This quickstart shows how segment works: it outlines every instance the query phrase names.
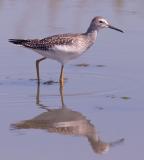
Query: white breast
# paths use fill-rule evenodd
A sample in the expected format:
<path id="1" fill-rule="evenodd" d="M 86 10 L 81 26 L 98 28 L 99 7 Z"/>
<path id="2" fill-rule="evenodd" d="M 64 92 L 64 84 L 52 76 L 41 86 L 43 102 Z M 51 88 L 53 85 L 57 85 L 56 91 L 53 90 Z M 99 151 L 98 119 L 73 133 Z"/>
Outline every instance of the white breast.
<path id="1" fill-rule="evenodd" d="M 56 60 L 62 64 L 66 63 L 67 62 L 72 59 L 74 59 L 81 55 L 84 51 L 84 50 L 83 46 L 82 48 L 77 48 L 76 46 L 60 45 L 54 45 L 56 46 L 52 48 L 54 49 L 48 51 L 44 50 L 35 50 L 35 49 L 33 50 L 45 57 L 48 58 L 55 60 Z"/>

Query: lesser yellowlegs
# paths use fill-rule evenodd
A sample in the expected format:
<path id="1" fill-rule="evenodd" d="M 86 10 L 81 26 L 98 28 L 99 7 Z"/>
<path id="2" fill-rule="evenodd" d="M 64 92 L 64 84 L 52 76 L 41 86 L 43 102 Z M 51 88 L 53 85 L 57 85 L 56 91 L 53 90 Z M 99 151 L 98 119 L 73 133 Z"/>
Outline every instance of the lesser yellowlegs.
<path id="1" fill-rule="evenodd" d="M 23 46 L 27 48 L 31 49 L 37 52 L 43 56 L 43 58 L 36 60 L 36 65 L 37 77 L 38 83 L 40 82 L 39 69 L 39 63 L 47 58 L 49 58 L 58 61 L 61 65 L 61 69 L 59 81 L 63 86 L 64 80 L 64 76 L 63 71 L 65 63 L 69 62 L 68 61 L 76 58 L 83 54 L 86 50 L 92 46 L 96 40 L 97 34 L 100 29 L 106 28 L 110 28 L 118 31 L 123 33 L 124 32 L 120 29 L 114 27 L 107 22 L 107 20 L 102 17 L 98 16 L 96 17 L 94 17 L 91 22 L 90 25 L 85 33 L 81 33 L 73 34 L 70 33 L 66 34 L 61 34 L 52 36 L 42 39 L 25 39 L 27 40 L 21 39 L 9 39 L 9 42 L 13 43 L 17 45 Z"/>

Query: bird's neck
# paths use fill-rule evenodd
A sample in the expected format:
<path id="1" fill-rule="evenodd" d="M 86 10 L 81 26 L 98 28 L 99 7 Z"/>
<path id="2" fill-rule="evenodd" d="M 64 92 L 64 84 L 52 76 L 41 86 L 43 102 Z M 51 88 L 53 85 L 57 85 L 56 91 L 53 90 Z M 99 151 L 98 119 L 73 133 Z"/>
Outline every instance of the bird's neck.
<path id="1" fill-rule="evenodd" d="M 94 43 L 96 39 L 97 35 L 97 32 L 99 31 L 95 30 L 93 31 L 88 32 L 90 31 L 88 31 L 84 33 L 90 40 L 91 41 Z"/>
<path id="2" fill-rule="evenodd" d="M 98 32 L 99 28 L 98 30 L 98 26 L 97 28 L 96 25 L 92 23 L 91 23 L 86 32 L 88 34 L 89 33 Z"/>
<path id="3" fill-rule="evenodd" d="M 96 28 L 96 27 L 92 22 L 89 27 L 85 33 L 85 35 L 91 36 L 96 38 L 98 32 L 98 28 Z"/>

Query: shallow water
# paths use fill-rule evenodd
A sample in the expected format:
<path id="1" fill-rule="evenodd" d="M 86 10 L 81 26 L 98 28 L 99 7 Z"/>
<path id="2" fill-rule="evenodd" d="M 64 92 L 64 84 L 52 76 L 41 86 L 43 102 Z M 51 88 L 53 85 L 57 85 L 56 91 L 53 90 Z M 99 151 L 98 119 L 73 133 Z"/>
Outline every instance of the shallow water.
<path id="1" fill-rule="evenodd" d="M 144 156 L 143 152 L 144 144 L 143 138 L 144 132 L 143 122 L 144 120 L 144 100 L 143 96 L 144 88 L 144 76 L 143 72 L 144 64 L 143 48 L 144 20 L 144 12 L 143 8 L 144 4 L 142 0 L 135 1 L 125 0 L 107 0 L 100 1 L 92 0 L 88 1 L 84 0 L 75 0 L 69 1 L 63 0 L 59 1 L 53 0 L 45 0 L 41 1 L 27 0 L 20 1 L 16 0 L 0 0 L 0 18 L 1 22 L 0 39 L 0 122 L 0 159 L 10 160 L 9 159 L 21 160 L 26 159 L 84 159 L 99 159 L 106 160 L 115 159 L 119 160 L 124 159 L 142 159 Z M 59 33 L 76 32 L 84 32 L 87 28 L 92 18 L 97 15 L 105 16 L 113 25 L 124 30 L 124 34 L 107 29 L 100 31 L 96 44 L 81 57 L 72 61 L 65 66 L 65 72 L 66 82 L 63 90 L 59 90 L 59 85 L 55 83 L 58 79 L 60 66 L 56 61 L 47 60 L 41 63 L 41 71 L 42 83 L 38 87 L 35 79 L 36 75 L 35 70 L 35 62 L 40 56 L 29 50 L 11 45 L 8 41 L 9 38 L 40 38 Z M 43 84 L 48 80 L 52 83 Z"/>

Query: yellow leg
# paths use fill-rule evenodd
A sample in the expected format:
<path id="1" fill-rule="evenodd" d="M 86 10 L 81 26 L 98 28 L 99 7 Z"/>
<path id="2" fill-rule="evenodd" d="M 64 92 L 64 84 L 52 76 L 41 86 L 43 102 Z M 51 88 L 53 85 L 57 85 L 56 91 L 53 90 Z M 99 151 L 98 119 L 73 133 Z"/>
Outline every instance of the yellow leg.
<path id="1" fill-rule="evenodd" d="M 63 71 L 64 69 L 64 65 L 61 66 L 61 71 L 59 81 L 61 86 L 65 85 L 64 84 L 64 75 Z"/>
<path id="2" fill-rule="evenodd" d="M 61 100 L 62 108 L 65 107 L 64 102 L 64 87 L 60 82 L 60 89 L 59 87 Z"/>
<path id="3" fill-rule="evenodd" d="M 40 83 L 40 79 L 39 70 L 39 64 L 42 60 L 47 59 L 45 57 L 37 60 L 36 61 L 36 68 L 37 78 L 37 82 Z"/>

